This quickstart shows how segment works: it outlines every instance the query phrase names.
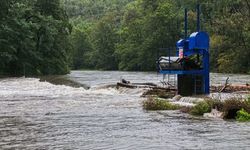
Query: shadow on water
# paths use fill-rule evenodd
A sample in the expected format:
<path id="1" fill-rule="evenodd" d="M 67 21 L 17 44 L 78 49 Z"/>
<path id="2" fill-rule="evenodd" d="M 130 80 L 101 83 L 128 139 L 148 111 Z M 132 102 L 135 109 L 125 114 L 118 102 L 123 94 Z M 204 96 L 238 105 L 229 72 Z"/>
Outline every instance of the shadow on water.
<path id="1" fill-rule="evenodd" d="M 80 88 L 81 87 L 85 89 L 89 89 L 90 87 L 88 85 L 77 82 L 70 79 L 66 76 L 58 76 L 52 75 L 54 76 L 45 76 L 39 77 L 41 82 L 48 82 L 55 85 L 63 85 L 72 87 L 76 88 Z"/>

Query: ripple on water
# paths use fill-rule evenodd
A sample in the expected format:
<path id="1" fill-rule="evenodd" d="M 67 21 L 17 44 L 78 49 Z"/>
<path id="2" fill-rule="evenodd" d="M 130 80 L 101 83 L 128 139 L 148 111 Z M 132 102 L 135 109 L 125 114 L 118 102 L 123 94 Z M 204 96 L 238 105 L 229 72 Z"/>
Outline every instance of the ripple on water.
<path id="1" fill-rule="evenodd" d="M 144 111 L 141 106 L 143 98 L 140 98 L 141 91 L 122 89 L 117 90 L 113 88 L 93 88 L 88 90 L 60 85 L 55 85 L 45 82 L 39 82 L 39 79 L 31 78 L 12 78 L 8 79 L 0 80 L 0 149 L 87 149 L 246 149 L 250 146 L 249 142 L 250 136 L 250 123 L 242 123 L 221 121 L 210 119 L 191 118 L 191 116 L 182 114 L 177 111 L 166 111 L 152 112 Z M 138 82 L 151 81 L 156 83 L 162 78 L 153 73 L 117 72 L 77 71 L 68 76 L 75 81 L 88 84 L 91 86 L 98 87 L 108 83 L 113 84 L 122 77 L 131 81 L 136 81 Z"/>

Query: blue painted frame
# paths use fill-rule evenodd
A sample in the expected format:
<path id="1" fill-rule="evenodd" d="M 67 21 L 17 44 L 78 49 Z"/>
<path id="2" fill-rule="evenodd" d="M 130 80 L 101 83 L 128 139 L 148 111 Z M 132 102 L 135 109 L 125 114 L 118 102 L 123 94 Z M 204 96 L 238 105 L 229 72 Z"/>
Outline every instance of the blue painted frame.
<path id="1" fill-rule="evenodd" d="M 204 87 L 203 92 L 205 94 L 209 94 L 210 92 L 210 67 L 209 62 L 210 64 L 209 47 L 209 37 L 207 33 L 202 31 L 201 33 L 200 30 L 200 7 L 201 6 L 197 5 L 197 32 L 192 33 L 188 39 L 187 36 L 187 9 L 185 9 L 185 35 L 184 39 L 179 40 L 176 44 L 177 46 L 177 51 L 176 53 L 177 57 L 179 53 L 179 49 L 184 49 L 184 56 L 189 56 L 197 54 L 202 55 L 202 69 L 198 70 L 170 70 L 172 69 L 166 70 L 159 70 L 160 75 L 161 74 L 167 74 L 186 75 L 201 75 L 203 78 Z M 191 42 L 191 47 L 192 49 L 189 48 L 190 40 Z"/>

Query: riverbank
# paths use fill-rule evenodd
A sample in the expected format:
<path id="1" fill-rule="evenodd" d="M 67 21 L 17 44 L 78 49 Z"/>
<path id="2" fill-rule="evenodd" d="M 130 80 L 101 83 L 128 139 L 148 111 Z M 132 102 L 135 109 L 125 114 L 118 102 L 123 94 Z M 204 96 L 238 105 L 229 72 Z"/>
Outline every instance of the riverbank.
<path id="1" fill-rule="evenodd" d="M 142 95 L 142 97 L 146 97 L 146 99 L 143 103 L 143 108 L 150 111 L 169 110 L 178 110 L 183 113 L 187 113 L 191 115 L 197 116 L 201 116 L 213 118 L 230 119 L 235 119 L 239 121 L 250 121 L 250 87 L 248 83 L 244 85 L 228 84 L 229 78 L 228 76 L 224 85 L 214 85 L 210 86 L 211 94 L 207 95 L 198 95 L 187 97 L 182 97 L 181 95 L 177 95 L 177 89 L 172 86 L 168 85 L 164 85 L 160 86 L 154 83 L 132 83 L 124 79 L 117 83 L 117 89 L 121 88 L 119 87 L 133 89 L 140 88 L 148 89 Z"/>
<path id="2" fill-rule="evenodd" d="M 163 91 L 159 92 L 154 89 L 150 89 L 141 95 L 147 99 L 143 101 L 143 108 L 148 111 L 167 110 L 178 110 L 183 113 L 187 113 L 194 116 L 202 116 L 208 118 L 219 118 L 227 120 L 232 119 L 240 121 L 250 121 L 250 91 L 238 91 L 242 93 L 231 92 L 233 93 L 212 93 L 209 95 L 204 95 L 189 97 L 183 97 L 179 95 L 173 95 L 173 92 L 171 90 L 167 91 Z"/>

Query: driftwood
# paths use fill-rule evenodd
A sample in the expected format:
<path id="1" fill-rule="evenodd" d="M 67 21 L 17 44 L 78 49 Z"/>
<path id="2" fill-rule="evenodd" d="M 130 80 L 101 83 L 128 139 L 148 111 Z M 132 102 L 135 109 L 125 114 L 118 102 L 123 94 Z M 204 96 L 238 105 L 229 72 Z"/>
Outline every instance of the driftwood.
<path id="1" fill-rule="evenodd" d="M 174 88 L 169 87 L 165 87 L 157 86 L 156 84 L 152 83 L 131 83 L 128 81 L 129 82 L 124 83 L 126 82 L 118 82 L 117 84 L 117 88 L 122 87 L 134 89 L 137 88 L 149 88 L 155 90 L 172 90 L 176 91 L 176 89 Z"/>
<path id="2" fill-rule="evenodd" d="M 229 86 L 228 82 L 229 80 L 229 76 L 226 80 L 225 84 L 219 92 L 221 93 L 222 92 Z"/>
<path id="3" fill-rule="evenodd" d="M 128 84 L 131 82 L 124 79 L 123 80 L 122 78 L 121 83 Z"/>
<path id="4" fill-rule="evenodd" d="M 156 92 L 156 93 L 160 91 L 160 93 L 166 91 L 164 92 L 168 92 L 173 91 L 170 93 L 178 91 L 177 90 L 176 88 L 169 86 L 170 87 L 165 87 L 157 86 L 156 84 L 152 83 L 131 83 L 128 81 L 124 82 L 126 83 L 120 82 L 119 81 L 116 85 L 117 88 L 122 87 L 133 89 L 140 88 L 147 88 L 151 90 L 152 91 Z M 250 93 L 250 85 L 248 84 L 243 85 L 229 84 L 229 79 L 228 77 L 224 85 L 214 86 L 210 86 L 210 91 L 213 92 L 229 92 L 227 93 L 234 92 L 245 92 Z M 147 94 L 146 94 L 144 95 L 149 95 Z"/>
<path id="5" fill-rule="evenodd" d="M 137 83 L 133 84 L 135 83 L 131 83 L 129 82 L 128 84 L 119 82 L 117 84 L 117 88 L 122 87 L 133 89 L 140 88 L 145 88 L 149 89 L 145 91 L 142 95 L 142 97 L 153 96 L 157 96 L 161 98 L 171 98 L 175 96 L 176 94 L 177 89 L 175 89 L 168 87 L 167 88 L 158 86 L 154 84 L 148 83 L 139 83 L 139 84 Z"/>
<path id="6" fill-rule="evenodd" d="M 161 98 L 173 98 L 176 94 L 176 90 L 166 89 L 152 89 L 145 91 L 142 95 L 142 97 L 153 96 L 157 96 Z"/>
<path id="7" fill-rule="evenodd" d="M 145 85 L 149 86 L 156 87 L 157 85 L 153 83 L 133 83 L 133 85 Z"/>
<path id="8" fill-rule="evenodd" d="M 134 89 L 139 87 L 134 85 L 133 85 L 119 82 L 117 84 L 118 89 L 120 87 L 124 87 Z"/>
<path id="9" fill-rule="evenodd" d="M 133 86 L 151 86 L 156 87 L 157 85 L 153 83 L 132 83 L 131 85 Z M 124 85 L 122 84 L 130 85 L 130 82 L 131 84 L 131 82 L 124 79 L 123 80 L 122 78 L 120 84 L 121 82 L 122 86 L 126 86 Z"/>
<path id="10" fill-rule="evenodd" d="M 124 87 L 133 89 L 136 88 L 150 88 L 155 89 L 153 88 L 162 89 L 166 89 L 168 88 L 158 87 L 158 86 L 153 84 L 147 83 L 143 84 L 145 83 L 141 83 L 137 84 L 139 83 L 133 84 L 135 83 L 131 84 L 133 83 L 126 83 L 118 82 L 117 85 L 117 87 Z"/>
<path id="11" fill-rule="evenodd" d="M 242 91 L 246 92 L 250 92 L 250 85 L 246 83 L 245 85 L 229 84 L 229 76 L 226 80 L 224 85 L 218 86 L 211 86 L 210 89 L 212 92 L 220 92 L 218 93 L 225 92 L 229 92 L 227 93 L 234 92 L 242 92 Z"/>
<path id="12" fill-rule="evenodd" d="M 224 88 L 224 89 L 222 92 L 229 92 L 227 93 L 233 92 L 237 92 L 241 91 L 250 92 L 250 86 L 248 84 L 244 85 L 238 85 L 234 84 L 236 85 L 230 84 L 232 85 L 227 85 L 227 86 L 226 88 L 223 87 L 225 86 L 211 86 L 210 88 L 212 93 L 213 92 L 220 92 L 222 88 L 223 89 Z"/>

